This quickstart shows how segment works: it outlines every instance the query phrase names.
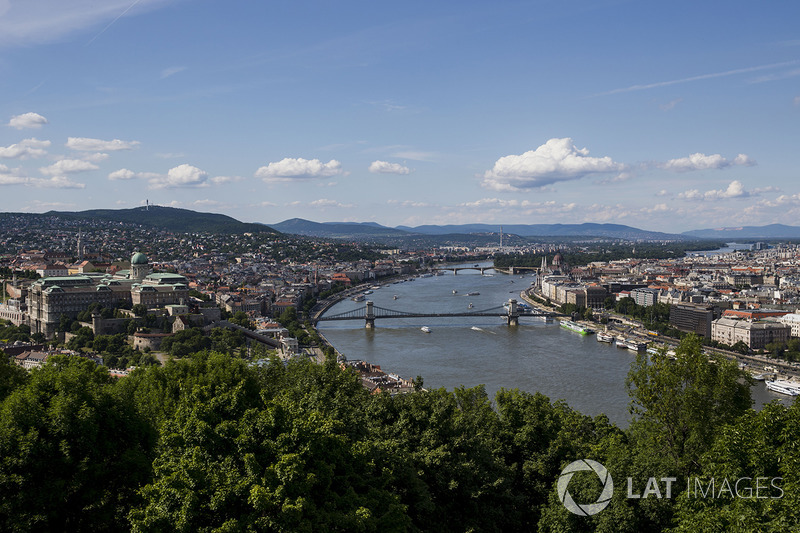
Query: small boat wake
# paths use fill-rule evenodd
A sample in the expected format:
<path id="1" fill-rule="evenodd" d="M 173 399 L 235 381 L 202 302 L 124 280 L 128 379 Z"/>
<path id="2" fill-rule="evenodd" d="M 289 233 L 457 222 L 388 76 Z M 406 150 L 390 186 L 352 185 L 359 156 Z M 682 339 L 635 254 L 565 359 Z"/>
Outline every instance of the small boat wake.
<path id="1" fill-rule="evenodd" d="M 475 331 L 487 333 L 496 335 L 496 332 L 488 331 L 487 331 L 482 328 L 476 326 L 472 326 L 471 329 Z"/>

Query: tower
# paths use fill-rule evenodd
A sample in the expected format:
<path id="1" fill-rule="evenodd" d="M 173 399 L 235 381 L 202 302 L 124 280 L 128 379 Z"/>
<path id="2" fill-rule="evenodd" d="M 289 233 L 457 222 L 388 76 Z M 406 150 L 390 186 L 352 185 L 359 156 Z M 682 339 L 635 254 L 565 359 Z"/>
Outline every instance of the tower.
<path id="1" fill-rule="evenodd" d="M 500 241 L 499 245 L 502 250 L 503 244 L 503 228 L 504 227 L 500 226 Z"/>
<path id="2" fill-rule="evenodd" d="M 150 273 L 150 268 L 149 263 L 145 255 L 139 252 L 137 252 L 131 257 L 130 278 L 141 281 Z"/>
<path id="3" fill-rule="evenodd" d="M 82 261 L 84 256 L 84 245 L 83 241 L 82 232 L 80 228 L 77 237 L 77 253 L 78 261 Z"/>

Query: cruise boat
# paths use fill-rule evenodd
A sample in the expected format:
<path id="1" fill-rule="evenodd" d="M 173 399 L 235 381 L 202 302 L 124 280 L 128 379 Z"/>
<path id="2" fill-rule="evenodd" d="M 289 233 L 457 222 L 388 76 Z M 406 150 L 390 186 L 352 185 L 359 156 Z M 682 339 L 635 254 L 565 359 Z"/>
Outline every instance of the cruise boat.
<path id="1" fill-rule="evenodd" d="M 427 333 L 431 333 L 431 329 L 427 326 L 423 326 L 419 329 L 424 332 Z"/>
<path id="2" fill-rule="evenodd" d="M 365 300 L 365 297 L 362 293 L 351 298 L 351 300 L 356 302 L 360 302 Z"/>
<path id="3" fill-rule="evenodd" d="M 617 348 L 624 348 L 636 352 L 643 351 L 647 349 L 647 343 L 639 342 L 634 339 L 625 339 L 621 340 L 617 337 Z"/>
<path id="4" fill-rule="evenodd" d="M 800 383 L 784 380 L 776 380 L 772 381 L 766 381 L 765 384 L 768 389 L 774 392 L 791 396 L 796 396 L 800 395 Z"/>
<path id="5" fill-rule="evenodd" d="M 615 337 L 612 335 L 608 333 L 604 332 L 598 332 L 596 338 L 599 342 L 611 343 L 614 341 Z"/>
<path id="6" fill-rule="evenodd" d="M 562 320 L 560 323 L 561 327 L 581 334 L 582 335 L 586 335 L 590 334 L 594 332 L 592 329 L 584 327 L 577 323 L 570 320 Z"/>

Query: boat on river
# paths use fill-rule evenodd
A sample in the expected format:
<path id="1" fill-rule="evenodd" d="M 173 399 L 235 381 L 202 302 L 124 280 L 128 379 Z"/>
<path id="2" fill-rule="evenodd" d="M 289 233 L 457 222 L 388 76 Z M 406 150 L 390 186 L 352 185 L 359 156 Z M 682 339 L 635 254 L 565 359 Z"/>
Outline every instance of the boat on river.
<path id="1" fill-rule="evenodd" d="M 796 396 L 800 395 L 800 383 L 786 380 L 765 381 L 766 388 L 774 392 L 791 396 Z"/>
<path id="2" fill-rule="evenodd" d="M 570 320 L 561 320 L 560 323 L 561 327 L 581 334 L 582 335 L 586 335 L 590 334 L 594 332 L 592 329 L 585 327 L 577 323 Z"/>
<path id="3" fill-rule="evenodd" d="M 427 333 L 431 333 L 431 329 L 427 326 L 423 326 L 419 329 L 424 332 Z"/>
<path id="4" fill-rule="evenodd" d="M 596 338 L 598 342 L 613 343 L 615 338 L 614 336 L 606 332 L 598 332 Z"/>

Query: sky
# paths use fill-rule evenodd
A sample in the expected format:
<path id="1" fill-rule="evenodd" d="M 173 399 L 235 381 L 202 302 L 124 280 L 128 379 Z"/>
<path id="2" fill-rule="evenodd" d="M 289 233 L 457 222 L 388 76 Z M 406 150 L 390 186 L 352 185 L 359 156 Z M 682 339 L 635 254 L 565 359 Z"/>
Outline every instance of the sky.
<path id="1" fill-rule="evenodd" d="M 388 226 L 434 224 L 615 223 L 664 232 L 777 223 L 799 225 L 800 193 L 800 2 L 661 2 L 586 0 L 434 2 L 175 0 L 0 0 L 0 193 L 4 211 L 40 212 L 133 207 L 149 203 L 226 214 L 247 222 L 275 223 L 296 217 L 317 221 L 377 222 Z"/>

